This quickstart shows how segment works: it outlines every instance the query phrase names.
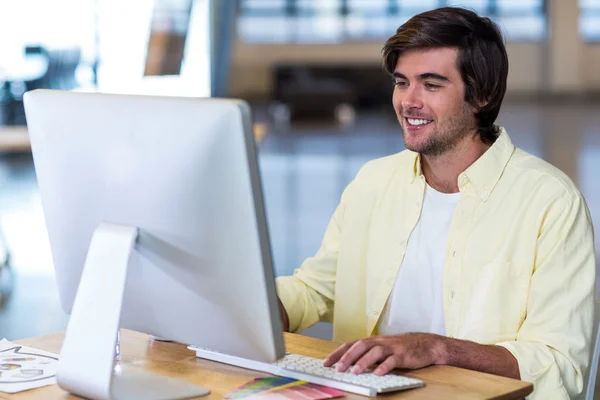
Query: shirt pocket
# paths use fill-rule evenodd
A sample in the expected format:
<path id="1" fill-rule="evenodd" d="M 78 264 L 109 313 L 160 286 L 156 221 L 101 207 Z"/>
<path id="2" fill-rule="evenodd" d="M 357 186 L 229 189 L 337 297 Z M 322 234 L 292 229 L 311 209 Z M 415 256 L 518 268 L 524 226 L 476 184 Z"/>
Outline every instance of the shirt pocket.
<path id="1" fill-rule="evenodd" d="M 486 264 L 480 268 L 478 276 L 472 283 L 470 301 L 466 304 L 462 327 L 471 339 L 483 343 L 497 343 L 503 341 L 516 339 L 519 329 L 526 316 L 528 291 L 530 276 L 524 263 L 510 261 L 503 261 Z"/>

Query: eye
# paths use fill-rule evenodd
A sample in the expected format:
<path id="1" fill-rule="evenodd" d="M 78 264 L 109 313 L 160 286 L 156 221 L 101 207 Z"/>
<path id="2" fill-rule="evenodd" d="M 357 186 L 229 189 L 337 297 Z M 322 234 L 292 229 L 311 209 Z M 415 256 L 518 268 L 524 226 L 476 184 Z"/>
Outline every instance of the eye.
<path id="1" fill-rule="evenodd" d="M 435 90 L 441 88 L 441 86 L 439 85 L 434 84 L 430 83 L 425 83 L 425 87 L 428 89 Z"/>
<path id="2" fill-rule="evenodd" d="M 394 82 L 394 85 L 400 87 L 404 87 L 408 85 L 408 83 L 404 81 L 398 81 Z"/>

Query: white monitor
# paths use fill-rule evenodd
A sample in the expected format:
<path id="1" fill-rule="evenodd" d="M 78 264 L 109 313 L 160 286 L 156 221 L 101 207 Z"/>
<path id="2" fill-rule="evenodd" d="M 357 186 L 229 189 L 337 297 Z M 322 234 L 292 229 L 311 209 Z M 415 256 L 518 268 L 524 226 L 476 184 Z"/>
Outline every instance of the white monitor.
<path id="1" fill-rule="evenodd" d="M 245 102 L 234 100 L 117 95 L 38 90 L 25 94 L 25 105 L 34 161 L 62 306 L 71 315 L 59 363 L 58 383 L 67 390 L 85 397 L 100 398 L 131 398 L 145 388 L 164 387 L 162 398 L 186 397 L 180 381 L 170 386 L 159 377 L 132 373 L 113 374 L 115 363 L 114 350 L 118 327 L 125 328 L 250 359 L 271 362 L 285 355 L 264 206 L 249 109 Z M 189 396 L 202 394 L 192 387 Z"/>

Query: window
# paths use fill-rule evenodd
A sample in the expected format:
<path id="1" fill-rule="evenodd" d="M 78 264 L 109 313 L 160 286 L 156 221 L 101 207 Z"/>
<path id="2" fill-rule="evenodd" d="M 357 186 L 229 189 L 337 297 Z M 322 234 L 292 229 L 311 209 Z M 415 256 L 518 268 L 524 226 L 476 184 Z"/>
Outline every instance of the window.
<path id="1" fill-rule="evenodd" d="M 0 38 L 10 38 L 10 40 L 0 40 L 0 76 L 5 69 L 10 72 L 13 65 L 19 66 L 26 65 L 23 54 L 25 46 L 38 45 L 48 49 L 78 49 L 82 53 L 75 75 L 78 87 L 91 90 L 97 89 L 107 92 L 173 94 L 196 96 L 210 96 L 209 11 L 207 0 L 133 0 L 122 2 L 106 0 L 21 0 L 10 2 L 0 1 Z M 147 52 L 151 32 L 158 32 L 157 40 L 150 41 L 150 45 L 163 51 L 158 54 L 165 59 L 173 57 L 165 51 L 173 47 L 160 32 L 176 32 L 181 34 L 187 30 L 185 46 L 177 56 L 177 71 L 169 71 L 172 75 L 165 76 L 165 70 L 158 71 L 159 76 L 144 76 L 145 68 L 147 75 L 157 75 L 148 68 Z M 28 80 L 40 78 L 48 68 L 44 63 L 37 76 L 22 78 Z M 93 67 L 97 67 L 97 88 L 93 82 Z M 256 5 L 262 2 L 254 0 L 247 3 Z M 183 5 L 187 5 L 189 10 L 182 12 Z"/>
<path id="2" fill-rule="evenodd" d="M 579 29 L 581 37 L 586 41 L 595 42 L 600 42 L 600 0 L 580 0 L 580 6 Z"/>
<path id="3" fill-rule="evenodd" d="M 546 35 L 546 19 L 544 5 L 544 0 L 241 0 L 241 5 L 238 26 L 238 32 L 243 41 L 258 43 L 336 43 L 344 41 L 382 40 L 392 35 L 397 28 L 415 14 L 442 6 L 464 6 L 484 16 L 488 16 L 498 23 L 508 40 L 523 40 L 536 41 L 543 40 Z M 593 0 L 596 4 L 600 0 Z"/>

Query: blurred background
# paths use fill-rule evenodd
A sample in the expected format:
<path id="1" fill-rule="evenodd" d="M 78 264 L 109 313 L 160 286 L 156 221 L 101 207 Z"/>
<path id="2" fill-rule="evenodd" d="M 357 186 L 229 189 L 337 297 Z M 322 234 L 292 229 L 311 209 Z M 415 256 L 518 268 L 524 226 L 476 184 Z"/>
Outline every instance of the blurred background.
<path id="1" fill-rule="evenodd" d="M 497 123 L 507 128 L 515 145 L 556 165 L 574 180 L 586 198 L 597 228 L 600 222 L 600 0 L 137 0 L 22 0 L 0 2 L 0 310 L 0 336 L 12 340 L 65 330 L 68 318 L 59 307 L 50 251 L 29 144 L 22 100 L 24 91 L 40 88 L 121 93 L 188 96 L 240 97 L 252 104 L 276 274 L 289 274 L 318 249 L 324 230 L 345 186 L 366 161 L 397 152 L 404 149 L 400 129 L 391 106 L 392 81 L 381 69 L 381 49 L 385 40 L 405 21 L 419 12 L 445 5 L 462 5 L 497 21 L 505 35 L 510 62 L 507 97 Z M 320 323 L 304 333 L 330 339 L 331 327 Z M 600 250 L 600 234 L 595 245 Z"/>

